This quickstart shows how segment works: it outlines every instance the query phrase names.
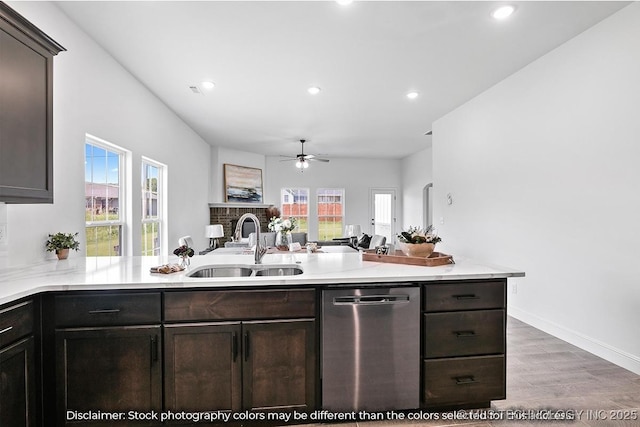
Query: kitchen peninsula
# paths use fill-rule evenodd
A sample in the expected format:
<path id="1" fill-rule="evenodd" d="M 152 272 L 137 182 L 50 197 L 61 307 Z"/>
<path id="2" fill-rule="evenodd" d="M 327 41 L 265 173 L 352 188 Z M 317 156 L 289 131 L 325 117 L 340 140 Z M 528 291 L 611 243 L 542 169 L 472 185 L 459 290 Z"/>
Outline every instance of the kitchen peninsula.
<path id="1" fill-rule="evenodd" d="M 154 421 L 100 421 L 77 418 L 77 414 L 103 413 L 126 418 L 131 409 L 143 414 L 196 413 L 223 411 L 240 414 L 267 411 L 309 413 L 322 409 L 334 411 L 395 409 L 399 410 L 489 406 L 490 401 L 505 398 L 506 279 L 525 275 L 519 271 L 457 258 L 455 264 L 433 268 L 363 261 L 360 253 L 334 254 L 280 253 L 266 255 L 260 268 L 298 267 L 303 273 L 287 276 L 252 274 L 240 277 L 189 277 L 190 272 L 213 266 L 252 267 L 253 255 L 195 256 L 186 271 L 166 275 L 150 273 L 151 267 L 177 260 L 173 257 L 119 257 L 73 258 L 63 261 L 47 261 L 0 270 L 0 322 L 4 328 L 11 327 L 12 338 L 0 336 L 0 355 L 10 349 L 27 367 L 11 377 L 18 383 L 35 385 L 23 397 L 29 404 L 15 407 L 15 417 L 21 417 L 20 408 L 28 408 L 30 419 L 56 419 L 56 425 L 159 425 Z M 411 319 L 416 332 L 409 337 L 416 342 L 415 368 L 421 381 L 412 405 L 395 407 L 389 390 L 388 408 L 352 401 L 325 406 L 322 391 L 329 375 L 322 365 L 332 329 L 324 330 L 323 297 L 333 290 L 372 289 L 375 296 L 355 295 L 365 305 L 384 305 L 398 297 L 398 289 L 411 289 L 419 311 Z"/>

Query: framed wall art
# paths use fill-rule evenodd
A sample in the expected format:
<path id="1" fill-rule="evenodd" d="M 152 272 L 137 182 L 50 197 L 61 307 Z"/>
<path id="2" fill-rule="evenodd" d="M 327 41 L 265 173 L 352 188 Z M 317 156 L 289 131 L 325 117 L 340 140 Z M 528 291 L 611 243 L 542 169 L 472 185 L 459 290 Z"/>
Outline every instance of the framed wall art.
<path id="1" fill-rule="evenodd" d="M 230 164 L 224 164 L 224 178 L 225 202 L 256 203 L 262 203 L 263 199 L 263 193 L 262 170 L 257 168 L 247 167 Z"/>

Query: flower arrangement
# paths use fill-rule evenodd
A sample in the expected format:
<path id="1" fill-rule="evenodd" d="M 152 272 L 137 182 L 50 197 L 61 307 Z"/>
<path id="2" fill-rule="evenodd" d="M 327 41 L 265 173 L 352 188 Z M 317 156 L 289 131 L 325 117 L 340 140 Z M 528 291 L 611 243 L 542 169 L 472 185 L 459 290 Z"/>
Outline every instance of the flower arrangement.
<path id="1" fill-rule="evenodd" d="M 441 238 L 435 234 L 432 226 L 425 228 L 410 226 L 407 231 L 403 231 L 397 237 L 400 248 L 405 255 L 411 257 L 428 257 L 433 253 L 436 243 L 440 242 Z"/>
<path id="2" fill-rule="evenodd" d="M 195 254 L 194 250 L 186 245 L 181 245 L 180 247 L 176 248 L 173 252 L 173 254 L 178 256 L 179 258 L 180 256 L 181 262 L 180 267 L 183 268 L 187 267 L 190 263 L 189 257 L 191 257 Z"/>
<path id="3" fill-rule="evenodd" d="M 195 254 L 194 250 L 186 245 L 182 245 L 174 250 L 173 254 L 178 256 L 182 258 L 191 257 Z"/>
<path id="4" fill-rule="evenodd" d="M 426 228 L 417 227 L 411 226 L 405 231 L 401 232 L 401 234 L 397 235 L 398 241 L 402 243 L 416 244 L 427 243 L 435 244 L 441 241 L 441 238 L 436 234 L 434 232 L 433 226 L 430 225 Z"/>
<path id="5" fill-rule="evenodd" d="M 267 228 L 271 231 L 280 232 L 288 232 L 292 231 L 296 228 L 297 224 L 296 218 L 283 219 L 280 217 L 271 217 L 270 221 Z"/>

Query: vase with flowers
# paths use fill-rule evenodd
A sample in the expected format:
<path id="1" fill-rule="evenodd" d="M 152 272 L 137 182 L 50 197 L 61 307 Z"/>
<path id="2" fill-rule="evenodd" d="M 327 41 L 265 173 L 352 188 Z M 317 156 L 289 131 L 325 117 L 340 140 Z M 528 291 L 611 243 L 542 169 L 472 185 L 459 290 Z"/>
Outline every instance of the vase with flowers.
<path id="1" fill-rule="evenodd" d="M 425 228 L 411 226 L 408 229 L 397 236 L 399 247 L 406 256 L 419 257 L 429 257 L 434 251 L 436 243 L 440 242 L 441 238 L 436 234 L 432 226 Z"/>
<path id="2" fill-rule="evenodd" d="M 178 256 L 181 260 L 180 266 L 184 268 L 191 264 L 189 258 L 193 256 L 195 252 L 194 251 L 194 250 L 186 245 L 182 245 L 174 250 L 173 254 Z"/>
<path id="3" fill-rule="evenodd" d="M 291 235 L 291 231 L 296 228 L 296 219 L 292 218 L 284 219 L 280 217 L 272 217 L 268 225 L 268 230 L 276 232 L 276 236 L 275 243 L 278 250 L 289 250 L 289 246 L 292 241 Z"/>

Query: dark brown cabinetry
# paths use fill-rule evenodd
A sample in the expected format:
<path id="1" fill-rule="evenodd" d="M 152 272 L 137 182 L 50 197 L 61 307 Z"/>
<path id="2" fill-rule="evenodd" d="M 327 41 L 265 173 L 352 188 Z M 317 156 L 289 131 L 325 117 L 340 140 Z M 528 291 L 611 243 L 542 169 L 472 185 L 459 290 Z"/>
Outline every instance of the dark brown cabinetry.
<path id="1" fill-rule="evenodd" d="M 161 412 L 162 405 L 161 302 L 160 293 L 104 294 L 59 296 L 55 298 L 55 316 L 57 328 L 55 332 L 56 366 L 57 426 L 77 424 L 96 426 L 107 426 L 128 425 L 128 411 L 151 412 Z M 95 419 L 98 412 L 105 414 L 124 414 L 120 421 L 107 418 Z M 152 421 L 147 423 L 137 421 L 135 425 L 158 425 Z M 93 411 L 94 419 L 90 418 Z"/>
<path id="2" fill-rule="evenodd" d="M 465 406 L 489 406 L 491 400 L 504 399 L 506 395 L 506 367 L 505 363 L 506 321 L 506 280 L 492 280 L 429 284 L 423 286 L 423 385 L 423 403 L 424 407 Z"/>
<path id="3" fill-rule="evenodd" d="M 53 56 L 65 49 L 5 4 L 0 1 L 0 202 L 17 203 L 53 203 L 53 150 L 52 139 L 53 79 Z"/>
<path id="4" fill-rule="evenodd" d="M 33 332 L 34 322 L 33 301 L 29 301 L 14 305 L 0 311 L 0 426 L 25 427 L 36 426 L 36 370 Z"/>
<path id="5" fill-rule="evenodd" d="M 315 290 L 269 290 L 265 291 L 215 291 L 169 292 L 165 294 L 165 321 L 186 321 L 191 323 L 165 323 L 165 409 L 173 411 L 188 410 L 192 411 L 221 410 L 233 411 L 246 410 L 293 409 L 306 412 L 315 408 L 317 364 L 316 345 Z"/>

